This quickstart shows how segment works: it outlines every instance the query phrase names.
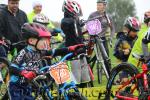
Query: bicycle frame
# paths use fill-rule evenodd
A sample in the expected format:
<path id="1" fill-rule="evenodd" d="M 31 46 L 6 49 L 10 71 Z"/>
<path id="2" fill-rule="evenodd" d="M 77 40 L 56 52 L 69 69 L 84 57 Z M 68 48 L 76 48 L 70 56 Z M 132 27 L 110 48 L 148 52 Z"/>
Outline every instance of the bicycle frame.
<path id="1" fill-rule="evenodd" d="M 62 87 L 59 87 L 59 93 L 60 95 L 63 94 L 65 98 L 65 100 L 69 100 L 69 96 L 68 98 L 67 94 L 70 89 L 74 89 L 75 92 L 79 92 L 79 90 L 77 88 L 75 83 L 71 81 L 72 82 L 66 83 L 67 82 L 60 84 Z M 62 58 L 59 62 L 63 62 L 69 57 L 73 55 L 73 53 L 70 53 L 68 54 Z M 50 68 L 52 66 L 46 66 L 42 68 L 41 67 L 40 71 L 43 71 Z M 58 65 L 56 64 L 58 63 L 54 64 L 54 65 Z"/>
<path id="2" fill-rule="evenodd" d="M 143 78 L 143 83 L 144 91 L 148 91 L 149 87 L 148 84 L 148 80 L 147 76 L 148 70 L 147 63 L 146 65 L 143 61 L 142 64 L 142 73 L 140 73 L 134 76 L 129 80 L 123 84 L 124 85 L 120 87 L 118 91 L 120 90 L 131 83 L 132 81 L 136 79 Z M 117 92 L 115 96 L 119 99 L 128 100 L 138 100 L 138 97 L 131 97 L 123 96 L 119 95 L 119 91 L 118 94 Z M 136 84 L 135 86 L 131 92 L 132 93 L 133 93 L 137 86 Z M 150 96 L 147 97 L 150 98 Z"/>
<path id="3" fill-rule="evenodd" d="M 89 42 L 94 42 L 94 50 L 96 54 L 96 58 L 97 58 L 97 63 L 101 63 L 102 67 L 104 69 L 104 72 L 105 72 L 107 79 L 109 79 L 110 76 L 109 76 L 109 74 L 104 63 L 104 60 L 106 58 L 107 62 L 109 59 L 108 55 L 107 54 L 103 44 L 102 42 L 104 41 L 97 35 L 89 37 L 91 38 Z M 99 48 L 100 49 L 100 52 L 99 52 L 100 54 L 98 54 L 98 51 L 97 48 Z M 100 45 L 98 45 L 98 42 Z M 99 46 L 97 47 L 97 46 Z M 99 55 L 101 55 L 99 56 Z M 104 58 L 104 57 L 106 57 Z M 92 43 L 91 43 L 92 44 Z"/>

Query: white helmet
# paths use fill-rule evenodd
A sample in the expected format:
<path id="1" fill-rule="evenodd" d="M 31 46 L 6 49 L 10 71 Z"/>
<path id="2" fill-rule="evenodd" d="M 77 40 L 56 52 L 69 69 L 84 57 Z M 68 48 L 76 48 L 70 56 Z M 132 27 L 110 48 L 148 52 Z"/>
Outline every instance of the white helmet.
<path id="1" fill-rule="evenodd" d="M 64 0 L 63 6 L 62 9 L 63 12 L 66 12 L 72 16 L 82 16 L 82 10 L 80 5 L 78 5 L 80 4 L 75 1 L 71 0 Z"/>
<path id="2" fill-rule="evenodd" d="M 35 17 L 33 18 L 33 22 L 34 22 L 46 25 L 49 24 L 49 18 L 43 14 L 39 14 L 35 15 Z"/>

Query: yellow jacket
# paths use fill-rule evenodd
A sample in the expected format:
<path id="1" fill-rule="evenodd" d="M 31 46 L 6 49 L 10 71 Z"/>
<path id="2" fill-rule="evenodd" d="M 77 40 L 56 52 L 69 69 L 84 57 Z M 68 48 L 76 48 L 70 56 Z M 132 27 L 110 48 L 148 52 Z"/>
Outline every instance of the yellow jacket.
<path id="1" fill-rule="evenodd" d="M 140 32 L 138 34 L 138 38 L 135 43 L 133 47 L 129 57 L 128 62 L 136 66 L 137 66 L 138 62 L 138 60 L 133 57 L 132 54 L 133 53 L 139 54 L 143 54 L 142 47 L 142 40 L 145 35 L 146 31 L 147 33 L 148 27 L 146 25 L 142 25 Z M 148 47 L 150 51 L 150 44 L 148 44 Z M 140 68 L 140 67 L 139 66 L 139 68 Z"/>
<path id="2" fill-rule="evenodd" d="M 31 24 L 33 21 L 33 19 L 36 14 L 35 15 L 34 11 L 33 11 L 27 15 L 28 19 L 28 20 Z M 63 41 L 63 37 L 59 34 L 58 35 L 54 37 L 57 41 Z M 49 21 L 49 23 L 47 27 L 51 29 L 54 29 L 55 27 L 51 21 Z"/>

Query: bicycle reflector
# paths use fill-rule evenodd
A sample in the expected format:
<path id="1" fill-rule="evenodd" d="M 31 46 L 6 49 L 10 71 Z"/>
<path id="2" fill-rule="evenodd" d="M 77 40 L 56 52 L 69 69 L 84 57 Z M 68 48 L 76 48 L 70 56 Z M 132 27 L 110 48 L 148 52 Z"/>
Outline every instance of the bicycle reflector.
<path id="1" fill-rule="evenodd" d="M 89 35 L 98 35 L 102 30 L 101 26 L 101 22 L 97 19 L 93 19 L 95 20 L 88 21 L 86 24 L 86 28 L 88 31 Z"/>

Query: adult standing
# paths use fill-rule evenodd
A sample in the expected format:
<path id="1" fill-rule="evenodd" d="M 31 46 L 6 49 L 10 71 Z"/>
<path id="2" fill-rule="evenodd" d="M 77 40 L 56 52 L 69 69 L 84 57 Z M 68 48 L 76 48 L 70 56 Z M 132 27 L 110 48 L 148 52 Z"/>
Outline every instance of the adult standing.
<path id="1" fill-rule="evenodd" d="M 43 6 L 41 1 L 37 0 L 35 1 L 34 1 L 32 5 L 33 7 L 33 11 L 27 15 L 28 19 L 30 23 L 34 22 L 34 19 L 38 19 L 37 18 L 41 21 L 48 18 L 48 17 L 43 14 L 42 12 L 42 8 Z M 51 23 L 53 22 L 49 20 L 48 23 L 47 27 L 56 33 L 61 33 L 61 30 L 55 27 L 53 23 Z M 56 39 L 58 41 L 63 41 L 63 39 L 62 34 L 59 34 L 53 38 Z M 38 21 L 37 21 L 38 23 L 40 22 Z"/>
<path id="2" fill-rule="evenodd" d="M 92 18 L 100 16 L 99 17 L 101 18 L 98 18 L 100 21 L 102 25 L 102 32 L 98 35 L 100 36 L 103 41 L 104 39 L 103 43 L 107 53 L 109 56 L 109 52 L 108 45 L 106 39 L 106 34 L 109 27 L 111 31 L 110 35 L 112 35 L 110 37 L 111 41 L 115 32 L 115 30 L 113 22 L 111 17 L 109 17 L 111 16 L 107 14 L 106 9 L 107 5 L 107 1 L 105 0 L 97 0 L 97 11 L 94 12 L 90 14 L 89 19 Z"/>
<path id="3" fill-rule="evenodd" d="M 32 23 L 35 16 L 42 13 L 42 9 L 43 5 L 42 7 L 42 2 L 41 2 L 38 0 L 36 1 L 34 1 L 32 5 L 33 9 L 33 11 L 27 15 L 29 22 Z M 51 23 L 53 22 L 49 21 L 48 27 L 53 29 L 54 28 L 56 27 Z"/>
<path id="4" fill-rule="evenodd" d="M 0 10 L 0 35 L 1 37 L 5 37 L 6 39 L 11 41 L 11 43 L 15 43 L 21 41 L 22 39 L 21 31 L 21 27 L 26 21 L 27 23 L 27 17 L 25 13 L 24 11 L 23 13 L 23 11 L 19 9 L 19 1 L 21 0 L 8 0 L 8 5 L 6 6 L 4 6 L 4 8 Z M 23 48 L 20 46 L 17 47 L 18 51 L 19 50 Z"/>
<path id="5" fill-rule="evenodd" d="M 98 18 L 101 23 L 102 31 L 103 32 L 99 33 L 100 38 L 103 40 L 103 44 L 107 54 L 108 54 L 109 57 L 109 50 L 107 41 L 106 36 L 106 34 L 109 27 L 111 31 L 110 34 L 110 40 L 112 43 L 113 34 L 114 36 L 115 30 L 114 25 L 111 17 L 109 17 L 111 16 L 107 14 L 106 9 L 107 5 L 107 1 L 105 0 L 97 0 L 97 11 L 94 12 L 90 14 L 89 19 L 91 18 L 100 17 Z M 110 65 L 106 64 L 108 63 L 108 61 L 104 61 L 106 68 L 109 74 L 110 74 L 111 67 L 111 63 Z M 111 62 L 110 59 L 109 62 Z"/>

